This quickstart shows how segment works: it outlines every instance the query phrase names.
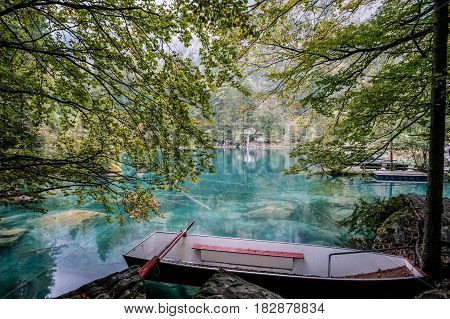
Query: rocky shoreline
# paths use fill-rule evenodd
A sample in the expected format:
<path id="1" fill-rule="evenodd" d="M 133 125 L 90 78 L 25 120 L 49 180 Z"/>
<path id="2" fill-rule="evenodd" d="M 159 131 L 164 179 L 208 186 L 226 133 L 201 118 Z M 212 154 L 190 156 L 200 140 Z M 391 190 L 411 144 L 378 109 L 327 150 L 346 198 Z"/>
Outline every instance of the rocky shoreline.
<path id="1" fill-rule="evenodd" d="M 427 211 L 427 206 L 426 197 L 414 194 L 406 194 L 394 198 L 397 202 L 397 208 L 381 225 L 377 230 L 372 249 L 394 248 L 401 246 L 413 246 L 415 249 L 397 249 L 393 253 L 416 260 L 419 265 L 421 260 L 424 223 L 424 218 Z M 444 198 L 444 214 L 442 217 L 442 222 L 441 239 L 443 243 L 450 243 L 450 199 Z M 448 278 L 449 276 L 450 259 L 448 246 L 443 245 L 442 261 L 444 265 L 444 276 Z"/>
<path id="2" fill-rule="evenodd" d="M 135 266 L 94 281 L 84 285 L 75 290 L 59 296 L 58 299 L 144 299 L 158 296 L 147 296 L 148 293 L 145 286 L 145 281 L 140 278 L 137 271 L 139 267 Z M 282 297 L 268 290 L 248 282 L 237 276 L 220 269 L 206 282 L 192 298 L 199 299 L 280 299 Z"/>

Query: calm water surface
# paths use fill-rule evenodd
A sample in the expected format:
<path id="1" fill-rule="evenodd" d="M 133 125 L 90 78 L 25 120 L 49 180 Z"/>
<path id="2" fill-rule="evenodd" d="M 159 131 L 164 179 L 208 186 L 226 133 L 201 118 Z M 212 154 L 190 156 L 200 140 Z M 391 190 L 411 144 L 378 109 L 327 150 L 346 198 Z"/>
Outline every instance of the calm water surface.
<path id="1" fill-rule="evenodd" d="M 160 192 L 157 196 L 161 203 L 160 209 L 165 215 L 164 219 L 155 217 L 150 222 L 138 224 L 130 222 L 123 226 L 107 223 L 103 218 L 81 223 L 76 220 L 53 221 L 35 212 L 10 206 L 0 208 L 0 226 L 8 228 L 25 228 L 29 230 L 16 245 L 9 248 L 0 248 L 0 298 L 42 298 L 55 297 L 93 280 L 127 267 L 121 255 L 155 230 L 180 231 L 193 219 L 197 220 L 191 233 L 338 246 L 344 245 L 346 231 L 336 226 L 336 220 L 348 215 L 358 198 L 388 197 L 411 192 L 425 194 L 425 183 L 383 183 L 361 178 L 341 179 L 310 178 L 285 175 L 280 171 L 289 166 L 290 161 L 287 150 L 226 150 L 217 152 L 214 162 L 217 172 L 213 174 L 204 174 L 197 184 L 189 185 L 189 193 Z M 72 209 L 103 211 L 102 206 L 92 202 L 77 206 L 75 197 L 51 196 L 45 204 L 49 215 Z M 157 297 L 186 297 L 195 289 L 172 285 L 152 285 L 148 289 Z M 450 195 L 450 188 L 446 185 L 446 195 Z"/>

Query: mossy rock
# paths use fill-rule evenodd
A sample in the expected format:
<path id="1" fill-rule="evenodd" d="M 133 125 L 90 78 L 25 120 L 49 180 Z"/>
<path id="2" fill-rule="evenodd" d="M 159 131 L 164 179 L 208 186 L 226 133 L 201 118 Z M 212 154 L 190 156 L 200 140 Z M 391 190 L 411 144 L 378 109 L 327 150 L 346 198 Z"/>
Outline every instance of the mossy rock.
<path id="1" fill-rule="evenodd" d="M 408 218 L 409 214 L 408 215 L 408 210 L 405 206 L 403 208 L 389 216 L 379 227 L 377 231 L 377 234 L 381 234 L 394 225 L 401 225 L 408 222 Z"/>

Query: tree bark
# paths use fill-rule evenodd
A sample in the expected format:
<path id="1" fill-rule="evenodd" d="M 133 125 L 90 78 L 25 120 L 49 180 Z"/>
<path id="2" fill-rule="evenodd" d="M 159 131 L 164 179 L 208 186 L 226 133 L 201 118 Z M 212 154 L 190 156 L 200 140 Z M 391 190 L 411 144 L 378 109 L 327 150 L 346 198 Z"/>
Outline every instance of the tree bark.
<path id="1" fill-rule="evenodd" d="M 449 0 L 434 0 L 434 10 L 432 72 L 431 105 L 431 112 L 429 160 L 427 198 L 429 207 L 428 212 L 425 218 L 422 263 L 423 270 L 433 279 L 439 279 L 441 270 L 441 220 L 443 212 L 443 191 L 445 130 L 446 96 L 447 57 L 448 21 L 448 10 Z"/>

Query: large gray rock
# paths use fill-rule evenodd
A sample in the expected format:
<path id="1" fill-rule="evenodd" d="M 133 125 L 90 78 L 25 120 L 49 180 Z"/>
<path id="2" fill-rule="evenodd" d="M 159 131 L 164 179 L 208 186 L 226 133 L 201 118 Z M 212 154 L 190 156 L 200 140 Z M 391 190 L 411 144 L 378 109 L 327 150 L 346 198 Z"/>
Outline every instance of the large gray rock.
<path id="1" fill-rule="evenodd" d="M 57 298 L 72 299 L 146 299 L 145 285 L 144 281 L 139 276 L 137 272 L 140 267 L 136 267 L 128 268 L 121 272 L 114 273 L 106 277 L 96 280 L 81 287 L 75 290 L 60 296 Z"/>
<path id="2" fill-rule="evenodd" d="M 223 270 L 220 270 L 210 278 L 193 297 L 199 299 L 281 299 L 281 296 L 254 284 L 250 283 L 239 277 Z"/>

